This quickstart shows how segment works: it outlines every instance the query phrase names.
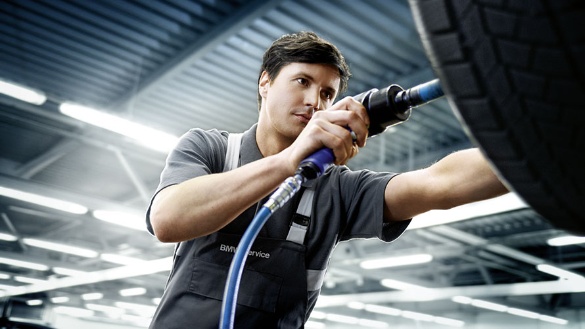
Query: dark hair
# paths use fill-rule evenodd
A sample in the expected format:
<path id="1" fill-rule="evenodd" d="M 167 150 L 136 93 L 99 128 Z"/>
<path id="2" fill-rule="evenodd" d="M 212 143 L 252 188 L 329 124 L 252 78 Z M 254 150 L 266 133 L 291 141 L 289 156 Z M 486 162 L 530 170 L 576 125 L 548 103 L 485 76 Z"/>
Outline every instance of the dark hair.
<path id="1" fill-rule="evenodd" d="M 346 92 L 348 81 L 351 75 L 349 68 L 342 54 L 336 46 L 320 37 L 314 32 L 303 32 L 288 34 L 282 36 L 273 42 L 263 55 L 263 60 L 258 80 L 259 83 L 263 70 L 267 72 L 268 76 L 272 79 L 276 78 L 282 68 L 291 63 L 300 63 L 323 64 L 331 65 L 335 67 L 339 70 L 340 82 L 339 94 Z M 262 98 L 258 93 L 258 104 L 260 109 Z"/>

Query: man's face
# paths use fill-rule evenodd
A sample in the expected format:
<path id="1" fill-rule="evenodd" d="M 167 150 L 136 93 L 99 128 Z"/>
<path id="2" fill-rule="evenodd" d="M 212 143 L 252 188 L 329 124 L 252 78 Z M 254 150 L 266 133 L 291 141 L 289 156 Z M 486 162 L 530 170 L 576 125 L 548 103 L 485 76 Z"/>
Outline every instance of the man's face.
<path id="1" fill-rule="evenodd" d="M 259 93 L 263 97 L 260 115 L 262 120 L 268 120 L 268 124 L 281 136 L 292 141 L 298 136 L 311 118 L 314 111 L 326 109 L 332 105 L 339 89 L 340 81 L 339 72 L 334 66 L 321 64 L 292 63 L 283 67 L 278 75 L 271 81 L 266 72 L 262 74 L 259 85 Z"/>

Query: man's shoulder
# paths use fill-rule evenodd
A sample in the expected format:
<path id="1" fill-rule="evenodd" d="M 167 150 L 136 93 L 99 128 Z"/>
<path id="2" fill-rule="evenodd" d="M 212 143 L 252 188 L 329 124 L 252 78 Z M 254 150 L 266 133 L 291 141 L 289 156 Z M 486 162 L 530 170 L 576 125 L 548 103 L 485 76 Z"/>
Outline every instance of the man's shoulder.
<path id="1" fill-rule="evenodd" d="M 180 141 L 178 147 L 179 149 L 184 148 L 190 149 L 194 147 L 194 146 L 203 147 L 207 146 L 212 147 L 221 147 L 227 143 L 228 132 L 216 129 L 211 129 L 207 130 L 200 128 L 191 128 L 181 136 Z"/>
<path id="2" fill-rule="evenodd" d="M 229 134 L 227 131 L 216 129 L 206 129 L 208 130 L 201 128 L 190 128 L 184 135 L 184 137 L 191 138 L 216 138 L 226 139 Z"/>

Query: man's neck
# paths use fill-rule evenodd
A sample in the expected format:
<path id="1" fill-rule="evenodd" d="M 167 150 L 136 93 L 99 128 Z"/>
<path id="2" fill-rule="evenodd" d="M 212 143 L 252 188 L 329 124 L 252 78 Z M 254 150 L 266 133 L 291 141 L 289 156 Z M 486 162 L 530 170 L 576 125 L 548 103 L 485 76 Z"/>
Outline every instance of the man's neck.
<path id="1" fill-rule="evenodd" d="M 264 157 L 270 156 L 276 154 L 280 152 L 286 148 L 291 145 L 294 140 L 290 141 L 284 139 L 280 136 L 273 132 L 275 131 L 263 126 L 259 121 L 258 126 L 256 133 L 256 141 L 259 149 L 263 156 Z"/>

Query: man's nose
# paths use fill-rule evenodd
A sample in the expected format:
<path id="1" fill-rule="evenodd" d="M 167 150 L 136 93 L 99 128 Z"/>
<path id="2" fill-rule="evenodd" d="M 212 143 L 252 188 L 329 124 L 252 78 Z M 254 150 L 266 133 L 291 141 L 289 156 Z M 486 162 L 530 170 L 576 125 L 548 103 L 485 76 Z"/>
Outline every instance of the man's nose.
<path id="1" fill-rule="evenodd" d="M 321 104 L 320 91 L 316 90 L 310 90 L 305 93 L 305 105 L 309 106 L 313 108 L 313 111 L 316 111 L 321 110 Z"/>

